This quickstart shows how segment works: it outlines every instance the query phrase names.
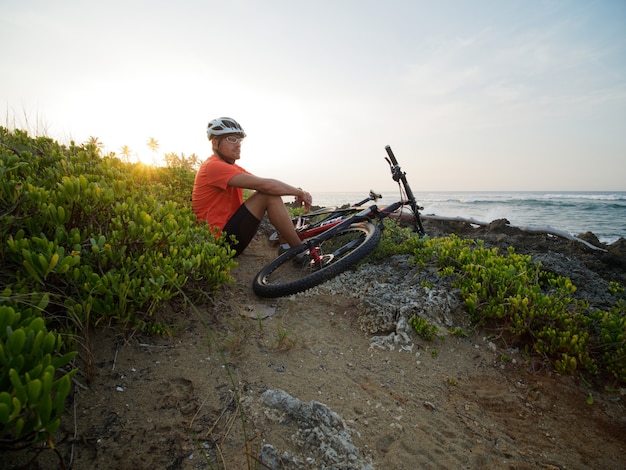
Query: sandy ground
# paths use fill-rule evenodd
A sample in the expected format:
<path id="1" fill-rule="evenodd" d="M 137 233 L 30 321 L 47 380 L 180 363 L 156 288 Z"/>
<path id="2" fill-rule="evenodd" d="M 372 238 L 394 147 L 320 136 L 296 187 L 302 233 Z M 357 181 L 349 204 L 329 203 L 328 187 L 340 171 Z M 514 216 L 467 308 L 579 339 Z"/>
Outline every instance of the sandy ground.
<path id="1" fill-rule="evenodd" d="M 625 397 L 617 391 L 591 390 L 576 379 L 557 375 L 539 359 L 526 356 L 480 330 L 472 331 L 460 309 L 452 321 L 468 333 L 468 337 L 451 336 L 426 342 L 414 335 L 412 349 L 372 349 L 371 335 L 361 330 L 359 300 L 349 295 L 318 293 L 268 301 L 254 296 L 250 287 L 253 275 L 275 255 L 275 248 L 260 236 L 241 257 L 233 275 L 238 283 L 225 289 L 213 304 L 196 311 L 174 304 L 164 315 L 176 323 L 173 337 L 123 337 L 101 330 L 92 337 L 97 373 L 89 384 L 81 376 L 61 431 L 56 453 L 49 450 L 4 451 L 2 468 L 144 469 L 349 468 L 402 469 L 430 468 L 583 469 L 624 469 L 626 445 Z M 283 391 L 296 401 L 300 415 L 268 404 L 267 391 Z M 324 415 L 314 424 L 301 422 L 310 410 L 320 414 Z M 593 404 L 586 403 L 591 392 Z"/>

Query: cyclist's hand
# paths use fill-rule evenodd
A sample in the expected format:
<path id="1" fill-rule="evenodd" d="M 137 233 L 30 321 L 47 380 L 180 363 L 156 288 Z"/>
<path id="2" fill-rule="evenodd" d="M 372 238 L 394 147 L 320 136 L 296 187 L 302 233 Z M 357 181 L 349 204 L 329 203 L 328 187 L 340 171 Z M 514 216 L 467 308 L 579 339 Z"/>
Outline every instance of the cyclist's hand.
<path id="1" fill-rule="evenodd" d="M 312 199 L 311 195 L 307 192 L 306 191 L 302 191 L 302 196 L 297 196 L 296 199 L 296 204 L 297 204 L 304 207 L 304 211 L 305 213 L 309 212 L 310 208 L 312 204 Z"/>

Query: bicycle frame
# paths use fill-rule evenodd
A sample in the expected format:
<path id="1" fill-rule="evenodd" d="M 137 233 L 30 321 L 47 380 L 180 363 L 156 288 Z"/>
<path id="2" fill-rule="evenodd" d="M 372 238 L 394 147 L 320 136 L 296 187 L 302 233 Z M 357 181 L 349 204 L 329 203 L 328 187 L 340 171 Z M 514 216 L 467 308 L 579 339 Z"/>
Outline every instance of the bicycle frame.
<path id="1" fill-rule="evenodd" d="M 327 216 L 313 224 L 308 225 L 305 221 L 308 216 L 307 214 L 299 216 L 294 220 L 295 224 L 295 228 L 301 240 L 304 240 L 315 236 L 333 227 L 342 221 L 360 211 L 363 205 L 370 201 L 376 201 L 383 196 L 370 190 L 369 196 L 361 201 L 358 202 L 349 207 L 337 208 L 333 208 L 327 212 Z"/>

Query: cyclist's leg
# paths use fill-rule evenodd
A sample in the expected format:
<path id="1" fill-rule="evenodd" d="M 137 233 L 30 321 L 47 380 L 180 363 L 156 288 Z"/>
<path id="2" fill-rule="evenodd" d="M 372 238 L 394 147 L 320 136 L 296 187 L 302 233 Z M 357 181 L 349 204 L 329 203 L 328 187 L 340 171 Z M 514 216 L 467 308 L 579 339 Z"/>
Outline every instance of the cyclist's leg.
<path id="1" fill-rule="evenodd" d="M 260 220 L 266 212 L 270 222 L 279 233 L 282 238 L 292 247 L 299 245 L 301 242 L 300 238 L 296 232 L 293 223 L 281 197 L 256 192 L 243 203 L 250 212 L 250 213 Z"/>
<path id="2" fill-rule="evenodd" d="M 260 219 L 250 212 L 246 206 L 243 203 L 236 212 L 231 217 L 228 221 L 223 230 L 228 236 L 234 235 L 237 243 L 233 243 L 229 241 L 231 247 L 235 252 L 235 256 L 241 254 L 248 245 L 256 233 L 260 224 Z"/>

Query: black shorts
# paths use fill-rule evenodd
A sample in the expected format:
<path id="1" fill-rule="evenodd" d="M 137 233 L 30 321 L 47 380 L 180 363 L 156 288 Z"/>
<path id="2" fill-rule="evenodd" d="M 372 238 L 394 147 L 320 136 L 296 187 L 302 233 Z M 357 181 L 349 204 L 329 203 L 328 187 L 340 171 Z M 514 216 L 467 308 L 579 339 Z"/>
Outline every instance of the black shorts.
<path id="1" fill-rule="evenodd" d="M 259 228 L 260 222 L 247 208 L 243 203 L 236 212 L 231 217 L 226 224 L 223 230 L 227 235 L 228 242 L 233 250 L 236 252 L 235 257 L 242 253 L 249 244 Z M 230 238 L 231 234 L 235 237 L 236 241 L 232 241 Z"/>

